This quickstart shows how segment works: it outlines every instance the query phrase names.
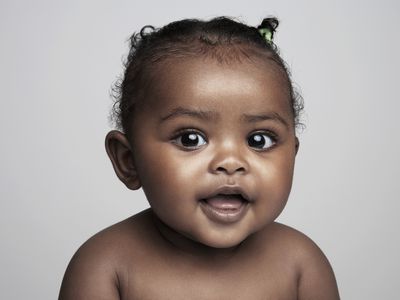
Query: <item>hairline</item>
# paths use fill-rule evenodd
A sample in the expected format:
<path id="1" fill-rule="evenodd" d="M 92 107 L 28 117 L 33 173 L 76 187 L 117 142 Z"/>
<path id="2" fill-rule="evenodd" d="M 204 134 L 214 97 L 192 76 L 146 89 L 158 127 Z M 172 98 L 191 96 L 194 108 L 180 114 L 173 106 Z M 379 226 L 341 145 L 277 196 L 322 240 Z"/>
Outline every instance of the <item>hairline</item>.
<path id="1" fill-rule="evenodd" d="M 211 54 L 215 53 L 215 48 L 228 48 L 228 45 L 207 46 L 205 47 L 212 49 L 199 54 L 197 51 L 179 51 L 158 56 L 156 60 L 151 60 L 150 66 L 141 69 L 143 70 L 138 74 L 140 78 L 138 82 L 142 87 L 140 94 L 134 101 L 133 108 L 126 120 L 128 124 L 134 119 L 133 115 L 140 112 L 143 107 L 148 90 L 151 82 L 157 82 L 156 78 L 157 74 L 157 69 L 172 65 L 176 59 L 183 60 L 202 59 L 205 61 L 211 61 L 222 66 L 226 65 L 235 64 L 250 63 L 258 67 L 260 61 L 264 64 L 268 62 L 273 62 L 275 67 L 274 70 L 280 76 L 287 87 L 288 97 L 288 110 L 293 118 L 293 125 L 295 128 L 295 116 L 292 107 L 292 96 L 292 86 L 289 74 L 282 61 L 278 60 L 272 51 L 265 50 L 256 45 L 248 44 L 244 44 L 240 45 L 241 50 L 250 50 L 249 52 L 239 51 L 238 53 L 243 54 L 240 56 L 225 57 L 225 59 L 219 59 Z M 122 124 L 120 125 L 127 135 L 132 131 L 129 127 Z M 141 62 L 143 64 L 148 64 L 151 57 L 149 57 Z M 184 50 L 177 47 L 175 47 L 175 49 Z"/>

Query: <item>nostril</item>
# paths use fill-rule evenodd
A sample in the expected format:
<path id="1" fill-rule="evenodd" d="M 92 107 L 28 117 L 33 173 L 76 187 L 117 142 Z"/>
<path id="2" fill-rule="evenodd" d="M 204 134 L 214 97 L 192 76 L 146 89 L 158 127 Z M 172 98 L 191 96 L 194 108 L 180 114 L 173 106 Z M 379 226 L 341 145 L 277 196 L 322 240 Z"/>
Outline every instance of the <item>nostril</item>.
<path id="1" fill-rule="evenodd" d="M 226 169 L 222 167 L 218 167 L 216 170 L 219 172 L 226 172 Z"/>
<path id="2" fill-rule="evenodd" d="M 237 169 L 236 172 L 245 172 L 245 168 L 243 167 L 241 167 Z"/>
<path id="3" fill-rule="evenodd" d="M 227 174 L 232 175 L 236 173 L 245 174 L 247 173 L 249 167 L 247 162 L 243 157 L 235 156 L 231 155 L 231 156 L 226 155 L 222 156 L 221 154 L 221 156 L 217 156 L 211 161 L 209 165 L 209 169 L 212 173 L 216 173 Z"/>
<path id="4" fill-rule="evenodd" d="M 239 172 L 243 172 L 243 173 L 245 172 L 245 168 L 244 167 L 234 168 L 232 169 L 223 167 L 219 167 L 215 170 L 218 172 L 232 173 Z"/>

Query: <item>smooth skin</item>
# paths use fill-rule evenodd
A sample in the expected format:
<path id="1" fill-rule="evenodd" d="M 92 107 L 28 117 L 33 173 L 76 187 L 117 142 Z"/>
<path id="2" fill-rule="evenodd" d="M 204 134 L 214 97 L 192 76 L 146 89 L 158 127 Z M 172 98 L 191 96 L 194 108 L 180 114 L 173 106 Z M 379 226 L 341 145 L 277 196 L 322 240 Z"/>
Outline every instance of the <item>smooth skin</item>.
<path id="1" fill-rule="evenodd" d="M 337 300 L 339 296 L 334 274 L 324 254 L 311 240 L 298 231 L 274 221 L 284 208 L 291 189 L 295 158 L 299 144 L 295 134 L 293 116 L 290 109 L 288 88 L 283 73 L 274 62 L 257 59 L 221 64 L 209 58 L 188 58 L 178 60 L 170 59 L 159 66 L 150 89 L 145 94 L 132 118 L 129 137 L 118 131 L 111 131 L 106 138 L 106 149 L 118 177 L 130 189 L 135 190 L 142 187 L 152 208 L 138 214 L 99 233 L 87 241 L 77 252 L 69 264 L 62 285 L 59 299 L 245 299 L 278 299 Z M 245 208 L 237 219 L 215 219 L 205 212 L 206 198 L 222 188 L 246 194 Z"/>

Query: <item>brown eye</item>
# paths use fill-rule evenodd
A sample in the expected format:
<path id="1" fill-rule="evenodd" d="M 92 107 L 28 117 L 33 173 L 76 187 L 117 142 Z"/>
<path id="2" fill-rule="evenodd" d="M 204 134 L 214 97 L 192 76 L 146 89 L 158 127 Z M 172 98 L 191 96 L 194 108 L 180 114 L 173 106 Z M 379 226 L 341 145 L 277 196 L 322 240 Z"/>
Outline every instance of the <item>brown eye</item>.
<path id="1" fill-rule="evenodd" d="M 184 148 L 191 149 L 197 149 L 206 144 L 207 143 L 205 139 L 200 133 L 194 132 L 185 132 L 181 134 L 176 138 L 174 140 L 175 143 Z"/>
<path id="2" fill-rule="evenodd" d="M 248 137 L 248 145 L 252 148 L 259 150 L 265 150 L 273 146 L 275 143 L 276 142 L 274 138 L 265 133 L 254 133 Z"/>

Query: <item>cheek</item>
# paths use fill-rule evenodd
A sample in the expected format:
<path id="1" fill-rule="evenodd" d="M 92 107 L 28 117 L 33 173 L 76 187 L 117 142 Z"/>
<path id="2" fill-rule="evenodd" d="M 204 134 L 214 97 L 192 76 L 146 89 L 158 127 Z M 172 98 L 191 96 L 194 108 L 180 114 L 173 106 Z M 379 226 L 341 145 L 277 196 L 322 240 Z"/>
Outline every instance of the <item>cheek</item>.
<path id="1" fill-rule="evenodd" d="M 276 209 L 279 210 L 283 208 L 286 202 L 291 190 L 294 166 L 294 159 L 289 156 L 274 158 L 273 160 L 264 162 L 264 164 L 259 164 L 258 173 L 256 177 L 258 187 L 258 194 L 260 198 L 266 199 L 264 203 L 272 209 Z"/>
<path id="2" fill-rule="evenodd" d="M 157 201 L 158 203 L 165 202 L 172 203 L 184 200 L 193 196 L 195 188 L 194 183 L 200 179 L 204 173 L 204 162 L 200 159 L 193 159 L 190 153 L 181 151 L 170 145 L 163 147 L 161 144 L 156 151 L 147 150 L 145 149 L 137 153 L 140 159 L 136 164 L 137 169 L 142 186 L 150 203 Z"/>

